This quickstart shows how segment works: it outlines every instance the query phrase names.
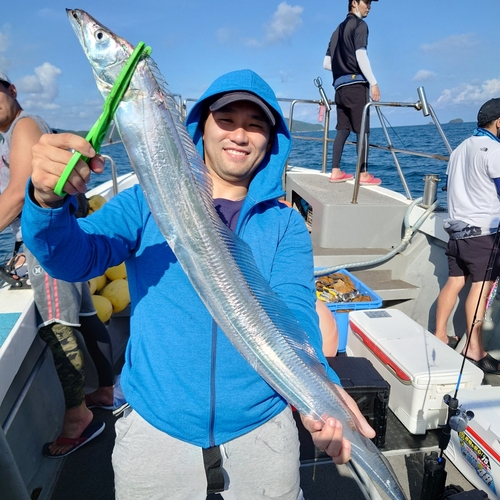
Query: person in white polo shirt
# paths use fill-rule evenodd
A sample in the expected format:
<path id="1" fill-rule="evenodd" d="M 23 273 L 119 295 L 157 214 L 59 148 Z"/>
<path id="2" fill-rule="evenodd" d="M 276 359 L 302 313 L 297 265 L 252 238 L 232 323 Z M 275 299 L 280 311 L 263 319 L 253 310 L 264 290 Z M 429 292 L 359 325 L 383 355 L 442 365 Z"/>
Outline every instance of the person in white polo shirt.
<path id="1" fill-rule="evenodd" d="M 500 214 L 500 98 L 494 98 L 483 104 L 479 111 L 477 121 L 478 126 L 473 135 L 461 143 L 451 154 L 447 170 L 448 179 L 447 192 L 449 219 L 445 220 L 444 227 L 450 236 L 446 253 L 448 257 L 449 277 L 438 298 L 435 336 L 454 348 L 458 341 L 458 337 L 448 337 L 446 331 L 447 323 L 460 292 L 470 277 L 471 287 L 465 303 L 466 325 L 470 340 L 467 350 L 462 352 L 471 361 L 487 373 L 500 374 L 500 362 L 487 353 L 482 344 L 482 322 L 485 312 L 487 297 L 493 282 L 500 273 L 500 257 L 495 236 L 499 230 Z"/>

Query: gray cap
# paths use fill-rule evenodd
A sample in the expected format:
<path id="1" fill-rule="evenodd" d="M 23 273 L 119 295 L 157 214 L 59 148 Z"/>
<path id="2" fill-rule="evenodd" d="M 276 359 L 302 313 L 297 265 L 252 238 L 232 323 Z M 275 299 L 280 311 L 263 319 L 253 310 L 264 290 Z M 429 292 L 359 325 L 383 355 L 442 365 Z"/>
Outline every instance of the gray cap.
<path id="1" fill-rule="evenodd" d="M 249 101 L 254 103 L 260 107 L 264 112 L 272 126 L 276 125 L 276 119 L 268 105 L 259 97 L 255 94 L 249 92 L 243 91 L 236 91 L 230 92 L 224 94 L 216 100 L 213 104 L 209 106 L 210 111 L 216 111 L 233 102 L 240 101 Z"/>

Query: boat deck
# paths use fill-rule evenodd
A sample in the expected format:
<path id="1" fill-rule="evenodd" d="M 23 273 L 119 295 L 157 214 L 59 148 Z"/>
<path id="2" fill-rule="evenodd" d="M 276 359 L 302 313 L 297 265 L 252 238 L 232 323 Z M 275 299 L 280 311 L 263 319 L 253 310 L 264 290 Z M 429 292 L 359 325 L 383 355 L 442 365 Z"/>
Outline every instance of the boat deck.
<path id="1" fill-rule="evenodd" d="M 103 434 L 77 452 L 62 460 L 58 483 L 50 497 L 41 496 L 39 500 L 47 499 L 54 500 L 114 500 L 113 481 L 113 473 L 111 463 L 111 456 L 114 440 L 114 423 L 117 419 L 109 411 L 94 409 L 95 415 L 106 422 L 107 427 Z M 419 499 L 423 472 L 424 454 L 437 449 L 439 431 L 429 431 L 424 436 L 411 436 L 391 412 L 388 416 L 388 431 L 384 453 L 394 469 L 409 499 Z M 327 457 L 318 452 L 318 459 L 302 461 L 301 472 L 301 483 L 305 498 L 309 500 L 366 500 L 347 466 L 336 467 Z M 448 460 L 445 468 L 448 474 L 446 484 L 456 484 L 468 491 L 474 488 Z M 223 495 L 208 495 L 207 500 L 223 500 Z"/>

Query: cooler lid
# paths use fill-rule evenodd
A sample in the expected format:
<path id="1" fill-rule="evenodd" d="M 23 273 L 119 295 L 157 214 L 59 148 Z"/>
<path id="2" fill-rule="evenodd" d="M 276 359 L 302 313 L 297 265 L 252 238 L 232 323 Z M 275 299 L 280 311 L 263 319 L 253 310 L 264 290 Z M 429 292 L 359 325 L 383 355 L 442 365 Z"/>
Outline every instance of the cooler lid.
<path id="1" fill-rule="evenodd" d="M 450 348 L 400 310 L 394 309 L 374 309 L 370 310 L 349 312 L 349 327 L 375 356 L 404 383 L 411 384 L 417 388 L 425 389 L 430 385 L 445 385 L 456 384 L 460 370 L 463 358 L 460 354 Z M 484 375 L 480 369 L 466 360 L 462 377 L 462 383 L 475 382 L 480 385 Z"/>

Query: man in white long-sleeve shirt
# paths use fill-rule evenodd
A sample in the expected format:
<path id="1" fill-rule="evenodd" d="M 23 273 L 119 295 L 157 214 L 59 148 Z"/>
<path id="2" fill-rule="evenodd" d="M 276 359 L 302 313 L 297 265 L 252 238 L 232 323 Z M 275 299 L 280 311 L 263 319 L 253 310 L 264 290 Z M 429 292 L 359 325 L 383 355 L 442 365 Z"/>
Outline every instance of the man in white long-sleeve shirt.
<path id="1" fill-rule="evenodd" d="M 335 101 L 337 109 L 337 132 L 333 147 L 332 170 L 330 182 L 343 182 L 354 177 L 340 170 L 340 161 L 345 143 L 351 131 L 357 133 L 358 153 L 359 148 L 363 148 L 364 161 L 361 166 L 360 184 L 379 185 L 382 181 L 367 172 L 369 120 L 366 124 L 366 134 L 365 138 L 360 138 L 360 132 L 363 113 L 363 109 L 369 100 L 370 89 L 373 101 L 380 101 L 380 91 L 367 56 L 368 26 L 364 20 L 370 11 L 372 0 L 349 0 L 349 12 L 346 18 L 337 28 L 332 35 L 327 50 L 324 63 L 324 68 L 332 71 L 335 91 Z"/>

